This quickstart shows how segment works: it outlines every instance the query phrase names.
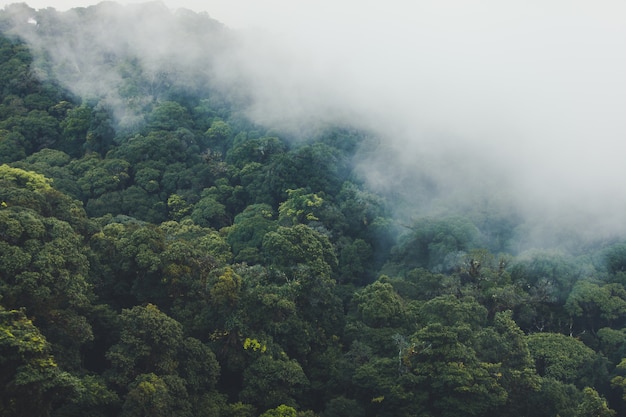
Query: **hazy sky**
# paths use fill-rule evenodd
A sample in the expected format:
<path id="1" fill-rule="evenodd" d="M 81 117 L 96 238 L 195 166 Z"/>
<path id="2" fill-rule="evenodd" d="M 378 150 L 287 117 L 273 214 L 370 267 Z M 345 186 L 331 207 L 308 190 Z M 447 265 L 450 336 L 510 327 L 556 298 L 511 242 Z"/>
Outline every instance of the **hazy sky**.
<path id="1" fill-rule="evenodd" d="M 401 175 L 425 171 L 452 194 L 464 189 L 489 195 L 501 193 L 503 187 L 516 196 L 516 204 L 533 215 L 547 219 L 568 219 L 587 228 L 626 230 L 626 3 L 622 0 L 527 0 L 523 1 L 481 0 L 372 1 L 368 0 L 227 0 L 223 1 L 162 1 L 171 9 L 182 7 L 205 12 L 229 27 L 260 35 L 248 37 L 248 45 L 231 58 L 254 87 L 255 106 L 249 111 L 253 117 L 271 122 L 338 117 L 375 129 L 384 137 L 386 148 L 399 150 L 394 161 L 378 160 L 364 168 L 373 184 L 389 184 Z M 60 10 L 98 3 L 74 1 L 26 1 L 32 8 L 54 7 Z"/>
<path id="2" fill-rule="evenodd" d="M 332 5 L 337 2 L 324 0 L 320 1 L 306 0 L 189 0 L 163 0 L 162 2 L 169 8 L 174 9 L 181 8 L 187 8 L 197 12 L 206 11 L 213 17 L 233 28 L 249 27 L 256 24 L 260 19 L 266 22 L 284 20 L 287 16 L 300 15 L 299 18 L 305 15 L 317 14 L 321 7 L 327 11 L 341 7 L 341 5 Z M 25 3 L 34 8 L 40 8 L 53 7 L 58 10 L 65 10 L 76 7 L 84 7 L 99 3 L 99 0 L 32 0 Z M 359 7 L 360 2 L 350 0 L 343 2 L 344 7 Z M 115 1 L 121 4 L 144 3 L 146 0 Z M 0 6 L 18 2 L 9 0 L 0 0 Z M 264 26 L 266 23 L 259 23 L 258 26 Z"/>

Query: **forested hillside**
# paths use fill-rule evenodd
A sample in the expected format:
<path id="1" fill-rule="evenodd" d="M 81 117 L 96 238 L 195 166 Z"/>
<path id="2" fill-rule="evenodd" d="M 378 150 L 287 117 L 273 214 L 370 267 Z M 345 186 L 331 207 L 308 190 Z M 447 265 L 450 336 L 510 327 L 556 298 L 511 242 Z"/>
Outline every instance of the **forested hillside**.
<path id="1" fill-rule="evenodd" d="M 390 193 L 375 193 L 354 168 L 355 157 L 380 145 L 375 135 L 354 125 L 323 126 L 297 134 L 250 121 L 245 113 L 245 84 L 212 84 L 212 56 L 201 57 L 206 73 L 175 63 L 176 56 L 155 56 L 148 66 L 130 41 L 110 45 L 106 55 L 94 47 L 94 57 L 54 56 L 43 45 L 103 45 L 94 32 L 119 24 L 111 20 L 123 6 L 106 3 L 65 13 L 13 5 L 0 12 L 0 372 L 0 416 L 127 416 L 330 417 L 467 416 L 600 417 L 626 414 L 626 242 L 616 239 L 599 242 L 563 241 L 573 251 L 545 248 L 517 251 L 523 221 L 514 213 L 478 210 L 441 217 L 416 211 L 406 218 L 407 205 Z M 206 15 L 184 12 L 174 14 L 152 3 L 138 7 L 145 19 L 162 14 L 176 28 L 227 47 L 235 35 Z M 105 76 L 106 88 L 87 90 Z"/>

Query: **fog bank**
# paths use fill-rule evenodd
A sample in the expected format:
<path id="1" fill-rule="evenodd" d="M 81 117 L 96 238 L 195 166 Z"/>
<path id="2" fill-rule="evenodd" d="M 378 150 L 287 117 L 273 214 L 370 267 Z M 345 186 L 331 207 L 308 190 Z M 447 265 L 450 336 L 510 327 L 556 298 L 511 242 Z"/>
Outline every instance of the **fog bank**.
<path id="1" fill-rule="evenodd" d="M 408 218 L 434 213 L 447 214 L 467 210 L 511 210 L 525 218 L 524 237 L 532 244 L 558 244 L 563 230 L 594 238 L 626 233 L 626 164 L 622 163 L 626 134 L 626 55 L 626 5 L 619 1 L 535 1 L 513 4 L 494 1 L 356 2 L 304 1 L 296 3 L 276 0 L 261 8 L 243 0 L 232 3 L 233 16 L 240 16 L 237 30 L 227 30 L 211 19 L 210 6 L 196 28 L 180 27 L 165 3 L 151 4 L 150 13 L 136 7 L 101 7 L 105 17 L 84 22 L 76 11 L 64 14 L 81 28 L 73 45 L 59 44 L 38 35 L 28 23 L 18 27 L 24 37 L 78 68 L 60 76 L 78 95 L 109 94 L 109 102 L 119 104 L 121 117 L 133 117 L 110 86 L 120 81 L 117 74 L 98 72 L 101 48 L 117 49 L 123 44 L 141 57 L 145 72 L 157 74 L 165 64 L 175 66 L 182 79 L 195 83 L 215 83 L 225 89 L 235 89 L 250 99 L 246 114 L 257 122 L 304 136 L 316 125 L 338 123 L 371 130 L 380 138 L 378 149 L 363 151 L 357 167 L 376 191 L 404 199 L 397 213 Z"/>
<path id="2" fill-rule="evenodd" d="M 626 57 L 620 52 L 626 49 L 626 5 L 620 2 L 538 1 L 511 4 L 494 1 L 448 1 L 351 3 L 353 7 L 334 6 L 329 2 L 303 2 L 299 10 L 283 14 L 284 23 L 273 22 L 277 53 L 260 75 L 254 71 L 256 60 L 248 70 L 258 82 L 255 87 L 256 101 L 250 112 L 258 121 L 293 123 L 322 118 L 338 118 L 375 131 L 382 138 L 380 151 L 365 157 L 360 170 L 378 190 L 405 196 L 404 215 L 419 216 L 423 210 L 446 212 L 483 205 L 517 211 L 527 221 L 524 229 L 531 244 L 557 245 L 565 232 L 595 238 L 626 233 L 626 165 L 622 161 L 626 145 Z"/>

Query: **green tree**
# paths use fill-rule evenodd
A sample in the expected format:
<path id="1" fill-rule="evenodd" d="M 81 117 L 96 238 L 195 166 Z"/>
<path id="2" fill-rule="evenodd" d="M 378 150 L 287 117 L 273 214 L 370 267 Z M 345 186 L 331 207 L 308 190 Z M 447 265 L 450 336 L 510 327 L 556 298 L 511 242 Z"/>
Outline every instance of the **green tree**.
<path id="1" fill-rule="evenodd" d="M 111 361 L 111 379 L 119 386 L 125 386 L 142 374 L 174 375 L 177 367 L 177 357 L 179 345 L 183 339 L 182 326 L 176 321 L 160 311 L 155 305 L 149 304 L 145 307 L 139 306 L 123 310 L 121 316 L 121 329 L 119 342 L 114 345 L 107 353 L 107 359 Z"/>
<path id="2" fill-rule="evenodd" d="M 465 252 L 475 247 L 479 236 L 477 228 L 465 218 L 455 217 L 443 219 L 422 219 L 410 227 L 411 232 L 405 235 L 391 254 L 391 262 L 405 268 L 411 269 L 421 267 L 434 272 L 448 272 L 456 267 L 455 256 Z"/>
<path id="3" fill-rule="evenodd" d="M 302 397 L 308 386 L 309 382 L 299 363 L 285 358 L 275 359 L 268 355 L 261 355 L 245 370 L 242 389 L 240 393 L 240 400 L 256 405 L 260 409 L 265 410 L 283 405 L 292 407 L 298 405 L 298 399 Z"/>
<path id="4" fill-rule="evenodd" d="M 617 274 L 626 272 L 626 243 L 619 243 L 607 248 L 604 252 L 604 256 L 605 262 L 607 269 L 610 274 Z"/>
<path id="5" fill-rule="evenodd" d="M 97 198 L 108 192 L 124 189 L 130 182 L 130 164 L 126 161 L 122 159 L 115 159 L 111 158 L 99 161 L 90 169 L 82 174 L 77 182 L 86 198 Z"/>
<path id="6" fill-rule="evenodd" d="M 279 139 L 275 137 L 264 137 L 257 139 L 250 139 L 238 144 L 237 143 L 228 151 L 226 161 L 240 168 L 251 162 L 255 162 L 263 164 L 268 162 L 274 155 L 284 153 L 286 149 L 285 144 Z"/>
<path id="7" fill-rule="evenodd" d="M 364 416 L 364 411 L 362 406 L 355 400 L 341 396 L 332 399 L 328 402 L 322 414 L 323 417 L 359 417 Z"/>
<path id="8" fill-rule="evenodd" d="M 363 284 L 371 281 L 375 270 L 373 258 L 374 258 L 374 252 L 370 244 L 361 239 L 356 239 L 351 242 L 342 245 L 338 242 L 338 247 L 339 254 L 338 258 L 339 268 L 339 275 L 338 282 L 343 283 L 348 283 Z"/>
<path id="9" fill-rule="evenodd" d="M 492 326 L 482 329 L 477 338 L 475 349 L 480 360 L 489 363 L 497 363 L 501 365 L 498 371 L 498 382 L 507 391 L 507 401 L 501 407 L 497 414 L 501 416 L 516 416 L 531 415 L 532 411 L 529 407 L 527 399 L 535 394 L 541 388 L 541 378 L 536 373 L 534 360 L 531 356 L 526 336 L 513 320 L 511 311 L 496 313 Z"/>
<path id="10" fill-rule="evenodd" d="M 148 167 L 146 167 L 136 170 L 134 177 L 135 184 L 139 186 L 149 193 L 154 193 L 159 191 L 160 187 L 161 172 L 157 169 Z"/>
<path id="11" fill-rule="evenodd" d="M 189 155 L 185 152 L 186 148 L 185 144 L 175 132 L 159 130 L 157 131 L 151 131 L 144 135 L 137 134 L 129 139 L 118 147 L 113 149 L 108 157 L 123 159 L 133 165 L 146 161 L 156 161 L 168 164 L 172 164 L 178 162 L 186 162 Z M 199 160 L 199 155 L 194 156 Z"/>
<path id="12" fill-rule="evenodd" d="M 608 327 L 603 327 L 597 331 L 597 335 L 599 343 L 598 351 L 607 357 L 610 363 L 616 364 L 620 362 L 621 358 L 626 357 L 626 329 L 615 329 Z"/>
<path id="13" fill-rule="evenodd" d="M 329 279 L 333 271 L 337 266 L 337 259 L 332 246 L 328 238 L 305 225 L 296 225 L 292 227 L 280 227 L 274 232 L 267 233 L 263 240 L 263 250 L 267 259 L 273 265 L 287 272 L 291 270 L 294 274 L 298 266 L 307 266 L 313 274 Z"/>
<path id="14" fill-rule="evenodd" d="M 62 139 L 59 145 L 65 152 L 75 157 L 82 155 L 83 145 L 87 139 L 88 133 L 92 124 L 92 110 L 84 104 L 80 106 L 71 108 L 66 112 L 65 117 L 60 123 L 60 127 L 62 131 Z"/>
<path id="15" fill-rule="evenodd" d="M 447 326 L 437 323 L 426 326 L 415 333 L 412 338 L 413 345 L 407 352 L 405 358 L 407 366 L 416 378 L 417 389 L 427 394 L 425 405 L 429 411 L 435 415 L 447 416 L 470 415 L 486 415 L 494 412 L 507 401 L 507 394 L 500 382 L 500 365 L 480 361 L 472 347 L 470 338 L 472 333 L 468 325 Z"/>
<path id="16" fill-rule="evenodd" d="M 294 190 L 286 190 L 288 199 L 279 205 L 279 222 L 286 226 L 290 226 L 298 224 L 306 224 L 320 219 L 314 214 L 325 201 L 314 193 L 307 193 L 304 188 Z"/>
<path id="17" fill-rule="evenodd" d="M 165 222 L 159 227 L 122 216 L 114 218 L 102 218 L 105 223 L 100 232 L 96 233 L 91 237 L 90 244 L 92 251 L 92 279 L 99 288 L 99 295 L 112 304 L 127 308 L 138 302 L 152 302 L 168 308 L 177 297 L 191 294 L 192 288 L 205 285 L 209 270 L 230 260 L 231 254 L 227 243 L 214 231 L 199 227 L 189 220 L 180 223 L 174 222 Z"/>
<path id="18" fill-rule="evenodd" d="M 29 154 L 44 147 L 50 147 L 56 143 L 61 138 L 59 122 L 45 110 L 30 110 L 27 115 L 19 116 L 12 116 L 0 122 L 0 129 L 4 129 L 21 134 L 24 138 L 24 143 L 26 147 L 26 153 Z"/>
<path id="19" fill-rule="evenodd" d="M 325 346 L 333 336 L 339 334 L 343 317 L 341 301 L 334 292 L 335 284 L 333 274 L 337 267 L 337 261 L 333 247 L 327 237 L 305 225 L 297 225 L 289 228 L 280 226 L 275 232 L 268 232 L 263 239 L 263 251 L 270 264 L 270 268 L 278 270 L 284 279 L 297 285 L 296 305 L 309 340 L 308 344 L 318 344 Z M 297 344 L 297 353 L 291 351 L 292 356 L 301 359 L 303 353 L 311 348 Z"/>
<path id="20" fill-rule="evenodd" d="M 616 367 L 616 373 L 618 374 L 611 379 L 611 386 L 622 391 L 622 399 L 625 403 L 626 401 L 626 359 L 622 359 Z"/>
<path id="21" fill-rule="evenodd" d="M 18 132 L 11 131 L 0 129 L 0 163 L 7 163 L 20 160 L 26 157 L 26 145 L 24 136 Z"/>
<path id="22" fill-rule="evenodd" d="M 208 140 L 209 147 L 221 150 L 227 149 L 230 140 L 232 135 L 232 130 L 228 123 L 227 123 L 222 120 L 215 120 L 210 127 L 205 133 Z"/>
<path id="23" fill-rule="evenodd" d="M 574 317 L 581 319 L 583 329 L 587 329 L 594 332 L 601 322 L 605 324 L 610 325 L 613 321 L 626 315 L 626 289 L 620 284 L 608 284 L 602 285 L 586 280 L 579 280 L 574 286 L 565 304 L 565 310 Z"/>
<path id="24" fill-rule="evenodd" d="M 123 405 L 122 412 L 122 417 L 160 417 L 179 416 L 184 417 L 193 415 L 186 390 L 184 382 L 175 376 L 170 375 L 161 377 L 153 373 L 149 373 L 140 375 L 131 383 Z"/>
<path id="25" fill-rule="evenodd" d="M 156 105 L 148 116 L 148 125 L 150 129 L 159 130 L 164 130 L 173 131 L 181 127 L 189 128 L 193 124 L 187 110 L 180 103 L 173 101 L 164 101 Z"/>
<path id="26" fill-rule="evenodd" d="M 433 323 L 440 323 L 446 326 L 453 326 L 461 324 L 465 324 L 477 330 L 483 327 L 486 322 L 487 314 L 487 310 L 472 297 L 468 297 L 458 298 L 452 295 L 443 295 L 434 298 L 423 303 L 420 309 L 420 313 L 423 321 L 428 324 Z"/>
<path id="27" fill-rule="evenodd" d="M 226 267 L 214 283 L 210 284 L 209 295 L 210 293 L 211 302 L 218 311 L 225 312 L 231 311 L 233 309 L 237 306 L 239 300 L 242 283 L 242 278 L 234 272 L 232 268 Z"/>
<path id="28" fill-rule="evenodd" d="M 356 367 L 352 376 L 353 385 L 350 390 L 355 392 L 359 405 L 354 411 L 358 415 L 361 407 L 365 409 L 363 415 L 376 415 L 388 417 L 399 415 L 427 415 L 425 405 L 426 393 L 416 385 L 415 376 L 398 369 L 396 359 L 375 357 Z"/>
<path id="29" fill-rule="evenodd" d="M 229 222 L 225 206 L 217 200 L 217 198 L 209 191 L 205 190 L 202 194 L 201 199 L 195 205 L 190 216 L 194 221 L 196 223 L 204 227 L 211 227 L 218 229 L 224 226 L 227 226 Z"/>
<path id="30" fill-rule="evenodd" d="M 55 353 L 64 366 L 75 367 L 80 363 L 80 349 L 83 344 L 93 339 L 93 334 L 90 326 L 83 314 L 90 304 L 92 297 L 91 288 L 87 280 L 89 265 L 82 238 L 69 224 L 54 217 L 44 217 L 32 210 L 17 206 L 0 209 L 0 282 L 0 291 L 4 305 L 11 309 L 26 308 L 28 313 L 36 317 L 38 326 L 52 344 Z"/>
<path id="31" fill-rule="evenodd" d="M 576 417 L 612 417 L 616 415 L 616 412 L 608 407 L 606 400 L 601 397 L 595 389 L 586 386 L 583 390 L 583 400 L 579 405 L 576 413 Z"/>
<path id="32" fill-rule="evenodd" d="M 403 301 L 394 290 L 392 285 L 379 280 L 369 285 L 355 294 L 354 299 L 360 319 L 369 326 L 374 327 L 396 327 L 403 324 L 405 320 L 404 313 L 405 308 Z"/>
<path id="33" fill-rule="evenodd" d="M 177 194 L 173 194 L 168 197 L 167 204 L 169 216 L 171 220 L 179 221 L 181 220 L 191 213 L 193 207 L 181 196 Z"/>
<path id="34" fill-rule="evenodd" d="M 531 410 L 528 415 L 540 417 L 569 416 L 575 416 L 579 405 L 583 399 L 582 392 L 572 384 L 567 384 L 548 377 L 541 379 L 541 385 L 539 391 L 527 397 L 526 402 L 528 410 Z"/>
<path id="35" fill-rule="evenodd" d="M 185 383 L 186 389 L 190 394 L 201 395 L 214 391 L 220 374 L 220 368 L 215 355 L 210 348 L 198 340 L 187 336 L 180 345 L 178 351 L 178 374 Z"/>
<path id="36" fill-rule="evenodd" d="M 262 262 L 261 252 L 263 240 L 265 236 L 268 232 L 276 230 L 277 226 L 275 218 L 275 212 L 268 204 L 256 204 L 247 207 L 240 213 L 235 216 L 233 224 L 225 229 L 227 234 L 226 239 L 231 246 L 236 261 L 244 261 L 250 264 L 256 264 Z"/>
<path id="37" fill-rule="evenodd" d="M 283 404 L 273 409 L 269 409 L 259 416 L 262 417 L 297 417 L 297 412 L 295 408 L 288 406 Z"/>
<path id="38" fill-rule="evenodd" d="M 0 414 L 4 416 L 21 416 L 25 415 L 46 417 L 54 407 L 70 401 L 76 396 L 80 388 L 80 382 L 76 378 L 61 370 L 51 354 L 50 346 L 46 339 L 21 310 L 7 310 L 0 306 L 0 382 L 3 388 L 0 392 Z"/>
<path id="39" fill-rule="evenodd" d="M 538 374 L 546 378 L 552 378 L 561 382 L 574 384 L 580 388 L 587 386 L 594 386 L 599 377 L 606 377 L 606 366 L 593 350 L 575 338 L 555 333 L 535 333 L 527 336 L 528 346 L 535 363 Z"/>

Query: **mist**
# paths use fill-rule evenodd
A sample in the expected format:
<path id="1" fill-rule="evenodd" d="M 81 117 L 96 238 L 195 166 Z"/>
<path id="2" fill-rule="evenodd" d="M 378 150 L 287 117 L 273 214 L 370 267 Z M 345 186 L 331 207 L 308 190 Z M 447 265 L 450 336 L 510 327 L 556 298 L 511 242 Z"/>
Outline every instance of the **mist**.
<path id="1" fill-rule="evenodd" d="M 245 115 L 255 122 L 304 139 L 321 126 L 342 125 L 368 130 L 378 140 L 357 153 L 356 168 L 374 190 L 396 200 L 397 215 L 406 220 L 432 215 L 508 213 L 520 219 L 520 246 L 558 246 L 571 236 L 592 240 L 626 236 L 626 166 L 623 162 L 626 133 L 626 56 L 626 6 L 622 2 L 536 1 L 513 4 L 494 1 L 346 2 L 339 6 L 328 1 L 271 2 L 265 7 L 241 7 L 236 30 L 212 18 L 209 1 L 207 14 L 168 9 L 165 3 L 150 3 L 148 7 L 99 4 L 97 17 L 84 19 L 84 8 L 62 13 L 62 18 L 76 23 L 75 44 L 62 44 L 42 30 L 48 8 L 32 18 L 33 9 L 16 12 L 13 30 L 56 60 L 55 76 L 80 97 L 101 96 L 116 110 L 120 126 L 130 128 L 138 121 L 137 105 L 119 97 L 120 74 L 100 70 L 107 53 L 126 50 L 138 56 L 145 72 L 156 76 L 166 67 L 188 86 L 211 84 L 246 97 Z M 176 16 L 196 16 L 197 27 L 182 26 Z"/>
<path id="2" fill-rule="evenodd" d="M 421 215 L 425 210 L 439 213 L 470 210 L 478 205 L 518 212 L 525 220 L 524 233 L 529 245 L 548 246 L 558 244 L 563 234 L 595 239 L 626 233 L 626 165 L 622 163 L 626 125 L 623 114 L 626 109 L 626 60 L 620 52 L 626 45 L 626 6 L 617 2 L 590 3 L 553 1 L 513 5 L 492 1 L 469 2 L 447 1 L 421 3 L 413 9 L 401 1 L 385 5 L 368 4 L 337 15 L 331 12 L 290 37 L 291 56 L 307 56 L 312 64 L 308 72 L 305 64 L 294 75 L 303 74 L 301 90 L 307 90 L 305 102 L 312 105 L 301 113 L 347 115 L 354 124 L 372 129 L 382 138 L 380 152 L 365 159 L 360 170 L 378 190 L 400 193 L 405 198 L 404 215 Z M 285 109 L 268 107 L 262 91 L 258 106 L 259 120 L 285 114 Z M 420 187 L 426 177 L 434 190 L 426 197 Z"/>

